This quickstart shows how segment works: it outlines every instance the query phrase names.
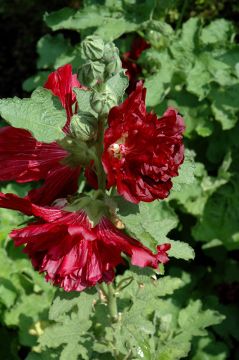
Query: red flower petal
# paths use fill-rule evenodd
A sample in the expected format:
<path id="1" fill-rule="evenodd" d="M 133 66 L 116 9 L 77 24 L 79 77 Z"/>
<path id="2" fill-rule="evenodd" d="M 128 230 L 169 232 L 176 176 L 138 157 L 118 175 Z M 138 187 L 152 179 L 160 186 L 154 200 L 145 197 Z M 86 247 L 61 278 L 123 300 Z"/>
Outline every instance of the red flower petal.
<path id="1" fill-rule="evenodd" d="M 67 152 L 56 143 L 48 144 L 36 141 L 28 131 L 21 129 L 17 129 L 13 127 L 4 127 L 0 129 L 0 181 L 7 181 L 14 180 L 18 182 L 27 182 L 39 180 L 45 178 L 45 177 L 49 170 L 59 164 L 59 161 L 66 157 Z"/>
<path id="2" fill-rule="evenodd" d="M 170 244 L 165 244 L 164 243 L 165 247 L 159 246 L 157 254 L 153 254 L 149 249 L 144 246 L 138 241 L 132 238 L 115 228 L 111 222 L 107 218 L 103 218 L 98 227 L 98 231 L 101 237 L 104 238 L 104 241 L 117 247 L 121 249 L 121 251 L 131 257 L 131 263 L 140 267 L 144 267 L 149 266 L 157 269 L 159 262 L 165 263 L 169 260 L 167 256 L 166 251 L 170 249 Z"/>
<path id="3" fill-rule="evenodd" d="M 4 194 L 0 192 L 0 207 L 15 210 L 21 211 L 23 213 L 29 216 L 33 215 L 42 219 L 46 221 L 53 221 L 57 219 L 61 216 L 62 216 L 62 210 L 59 209 L 55 207 L 43 207 L 33 204 L 29 199 L 25 198 L 21 198 L 14 194 L 8 193 L 9 194 Z"/>
<path id="4" fill-rule="evenodd" d="M 46 88 L 52 91 L 52 93 L 60 99 L 62 105 L 66 110 L 68 118 L 72 116 L 72 105 L 76 102 L 76 97 L 73 91 L 73 87 L 82 87 L 77 79 L 77 76 L 72 74 L 72 67 L 70 64 L 66 64 L 50 74 L 47 81 L 44 86 Z"/>
<path id="5" fill-rule="evenodd" d="M 34 203 L 41 205 L 46 205 L 51 204 L 54 200 L 58 198 L 62 198 L 75 193 L 78 189 L 78 181 L 81 169 L 80 167 L 72 168 L 63 165 L 59 165 L 49 171 L 45 178 L 45 182 L 40 188 L 31 190 L 28 195 L 29 199 Z"/>

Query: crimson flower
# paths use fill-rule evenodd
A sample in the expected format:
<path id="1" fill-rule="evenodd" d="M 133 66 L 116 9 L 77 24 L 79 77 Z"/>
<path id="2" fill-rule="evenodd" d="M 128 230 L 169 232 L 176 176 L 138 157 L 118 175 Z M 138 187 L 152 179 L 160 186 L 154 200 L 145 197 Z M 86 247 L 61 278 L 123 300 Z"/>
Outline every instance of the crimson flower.
<path id="1" fill-rule="evenodd" d="M 129 86 L 127 90 L 129 94 L 130 93 L 135 89 L 138 78 L 138 77 L 141 73 L 141 68 L 139 64 L 137 64 L 137 61 L 143 51 L 150 47 L 150 46 L 142 37 L 138 36 L 133 40 L 130 51 L 126 52 L 122 55 L 122 64 L 123 68 L 127 69 L 126 73 L 129 79 Z"/>
<path id="2" fill-rule="evenodd" d="M 58 197 L 63 197 L 69 194 L 76 192 L 78 187 L 78 179 L 80 172 L 80 167 L 74 168 L 61 164 L 61 161 L 68 155 L 67 151 L 62 148 L 55 142 L 48 144 L 40 142 L 33 138 L 31 134 L 25 130 L 7 126 L 0 129 L 0 181 L 9 181 L 14 180 L 20 183 L 33 181 L 37 181 L 42 179 L 46 180 L 40 188 L 32 190 L 28 195 L 32 201 L 43 205 L 49 204 Z M 72 107 L 76 102 L 76 98 L 73 92 L 73 87 L 81 87 L 75 75 L 72 74 L 72 67 L 68 63 L 49 75 L 45 88 L 51 90 L 53 94 L 59 98 L 66 111 L 67 119 L 64 129 L 67 133 L 70 120 L 73 113 Z"/>
<path id="3" fill-rule="evenodd" d="M 105 132 L 104 139 L 104 151 L 102 160 L 108 179 L 108 186 L 116 185 L 119 193 L 130 202 L 137 203 L 140 201 L 150 202 L 156 199 L 163 199 L 167 197 L 172 186 L 171 178 L 178 175 L 178 169 L 184 158 L 184 147 L 182 141 L 182 133 L 185 127 L 182 117 L 172 108 L 168 108 L 162 117 L 158 119 L 156 115 L 152 113 L 147 113 L 145 103 L 146 90 L 143 86 L 142 82 L 139 82 L 135 90 L 122 104 L 111 109 L 108 119 L 108 127 Z"/>
<path id="4" fill-rule="evenodd" d="M 0 206 L 3 207 L 21 211 L 28 215 L 33 215 L 39 218 L 38 220 L 21 229 L 13 230 L 10 235 L 14 241 L 16 246 L 25 244 L 24 251 L 30 258 L 35 269 L 41 273 L 45 273 L 46 280 L 51 282 L 55 285 L 62 287 L 67 291 L 79 291 L 102 282 L 110 282 L 114 279 L 115 267 L 120 263 L 124 262 L 121 253 L 125 254 L 131 258 L 131 263 L 136 266 L 157 268 L 159 263 L 166 263 L 168 259 L 166 251 L 170 249 L 170 244 L 164 244 L 157 247 L 157 254 L 153 253 L 138 241 L 128 236 L 114 227 L 110 220 L 103 216 L 97 225 L 93 227 L 86 213 L 82 210 L 73 212 L 69 212 L 55 207 L 42 207 L 31 203 L 29 199 L 20 198 L 13 194 L 4 194 L 0 193 Z"/>

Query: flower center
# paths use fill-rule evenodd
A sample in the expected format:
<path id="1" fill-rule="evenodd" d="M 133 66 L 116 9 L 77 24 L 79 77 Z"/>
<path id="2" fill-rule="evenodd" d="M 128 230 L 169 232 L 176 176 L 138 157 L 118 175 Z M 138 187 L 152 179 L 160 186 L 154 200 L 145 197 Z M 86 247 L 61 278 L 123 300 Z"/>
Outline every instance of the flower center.
<path id="1" fill-rule="evenodd" d="M 121 160 L 123 156 L 126 152 L 125 139 L 126 141 L 127 134 L 123 134 L 121 138 L 115 143 L 111 144 L 108 149 L 108 150 L 111 154 L 114 157 Z"/>

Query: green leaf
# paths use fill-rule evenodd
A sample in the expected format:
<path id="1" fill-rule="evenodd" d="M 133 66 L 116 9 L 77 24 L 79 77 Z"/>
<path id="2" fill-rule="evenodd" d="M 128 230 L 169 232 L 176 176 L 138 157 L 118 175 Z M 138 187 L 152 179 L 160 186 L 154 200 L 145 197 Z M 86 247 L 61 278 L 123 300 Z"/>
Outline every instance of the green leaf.
<path id="1" fill-rule="evenodd" d="M 155 201 L 151 203 L 141 203 L 138 205 L 130 204 L 119 198 L 118 203 L 119 210 L 118 215 L 121 220 L 126 227 L 128 232 L 142 242 L 145 246 L 149 247 L 153 251 L 155 251 L 157 245 L 168 241 L 166 236 L 168 233 L 170 231 L 177 226 L 178 221 L 176 215 L 167 203 Z"/>
<path id="2" fill-rule="evenodd" d="M 187 90 L 195 94 L 199 97 L 199 101 L 207 97 L 211 89 L 211 85 L 210 85 L 213 81 L 218 83 L 221 85 L 231 85 L 232 82 L 231 71 L 230 67 L 224 63 L 213 58 L 212 53 L 208 53 L 204 51 L 204 52 L 197 57 L 195 64 L 187 76 Z"/>
<path id="3" fill-rule="evenodd" d="M 124 34 L 130 32 L 136 31 L 138 27 L 137 25 L 123 18 L 107 18 L 101 26 L 99 26 L 95 33 L 101 37 L 106 41 L 112 41 L 118 38 Z"/>
<path id="4" fill-rule="evenodd" d="M 119 208 L 118 215 L 129 233 L 148 247 L 154 252 L 158 244 L 167 243 L 171 243 L 172 248 L 168 251 L 170 256 L 180 259 L 188 260 L 194 258 L 194 250 L 186 243 L 179 241 L 170 240 L 166 235 L 174 228 L 177 226 L 178 220 L 174 212 L 166 202 L 161 202 L 155 201 L 151 203 L 141 203 L 138 205 L 131 205 L 129 206 L 121 200 L 121 202 L 118 202 Z"/>
<path id="5" fill-rule="evenodd" d="M 163 276 L 156 280 L 153 270 L 149 269 L 142 269 L 137 267 L 131 266 L 129 271 L 128 269 L 123 275 L 116 278 L 117 286 L 120 284 L 125 284 L 130 278 L 132 281 L 129 286 L 119 292 L 119 297 L 123 299 L 129 296 L 135 301 L 141 301 L 145 302 L 149 301 L 155 297 L 162 297 L 173 294 L 175 290 L 176 290 L 183 286 L 184 284 L 182 280 L 178 278 L 169 276 Z"/>
<path id="6" fill-rule="evenodd" d="M 45 22 L 53 31 L 58 30 L 67 27 L 73 16 L 76 12 L 74 9 L 70 8 L 63 8 L 59 10 L 51 13 L 50 14 L 46 13 L 45 12 L 44 19 Z"/>
<path id="7" fill-rule="evenodd" d="M 216 341 L 216 339 L 212 337 L 202 337 L 204 338 L 199 338 L 192 344 L 196 343 L 196 350 L 193 356 L 192 355 L 192 360 L 227 360 L 229 355 L 229 349 L 226 345 L 226 344 L 222 342 Z"/>
<path id="8" fill-rule="evenodd" d="M 78 106 L 80 111 L 88 112 L 92 113 L 96 114 L 95 113 L 92 109 L 90 102 L 91 97 L 92 93 L 92 91 L 88 90 L 90 91 L 83 90 L 78 88 L 74 88 L 74 92 L 76 95 Z"/>
<path id="9" fill-rule="evenodd" d="M 211 90 L 210 97 L 212 104 L 212 110 L 216 120 L 220 122 L 222 126 L 223 130 L 227 130 L 233 128 L 238 120 L 238 99 L 239 83 L 226 87 L 215 88 Z"/>
<path id="10" fill-rule="evenodd" d="M 89 360 L 87 348 L 80 344 L 72 342 L 68 344 L 64 347 L 60 357 L 60 360 L 78 360 L 80 355 L 82 359 Z"/>
<path id="11" fill-rule="evenodd" d="M 201 28 L 201 22 L 199 18 L 193 17 L 183 24 L 182 30 L 177 35 L 170 49 L 177 63 L 178 69 L 185 71 L 187 75 L 187 73 L 191 68 L 193 64 L 196 55 L 196 51 L 198 44 L 198 39 Z"/>
<path id="12" fill-rule="evenodd" d="M 233 36 L 235 33 L 234 27 L 232 23 L 224 19 L 216 19 L 218 20 L 213 21 L 207 26 L 203 29 L 200 37 L 201 41 L 205 44 L 216 45 L 221 45 L 225 46 L 227 44 L 231 41 Z"/>
<path id="13" fill-rule="evenodd" d="M 56 321 L 63 321 L 68 313 L 76 307 L 78 310 L 78 315 L 82 321 L 90 316 L 94 300 L 94 296 L 85 292 L 80 293 L 76 292 L 66 293 L 61 291 L 57 297 L 54 300 L 49 312 L 49 319 Z"/>
<path id="14" fill-rule="evenodd" d="M 177 192 L 177 188 L 171 192 L 169 197 L 169 201 L 174 200 L 178 200 L 179 204 L 183 206 L 184 210 L 190 214 L 197 216 L 202 215 L 206 204 L 209 197 L 222 186 L 227 183 L 230 178 L 230 174 L 228 171 L 230 164 L 230 157 L 225 159 L 225 163 L 224 160 L 218 172 L 218 177 L 210 177 L 207 173 L 205 167 L 202 163 L 195 163 L 194 174 L 194 179 L 193 183 L 186 184 L 180 184 L 180 188 Z"/>
<path id="15" fill-rule="evenodd" d="M 191 340 L 188 334 L 182 333 L 184 334 L 181 334 L 177 335 L 171 339 L 169 338 L 170 339 L 166 343 L 161 343 L 159 344 L 157 353 L 158 359 L 163 360 L 178 360 L 187 356 L 189 352 L 191 347 L 190 340 Z"/>
<path id="16" fill-rule="evenodd" d="M 237 44 L 234 44 L 234 46 L 230 46 L 230 49 L 228 49 L 221 54 L 219 52 L 219 56 L 216 58 L 219 60 L 230 66 L 230 67 L 236 71 L 236 67 L 239 62 L 239 48 Z"/>
<path id="17" fill-rule="evenodd" d="M 8 308 L 12 307 L 16 299 L 17 293 L 16 295 L 16 290 L 13 285 L 9 282 L 3 279 L 1 280 L 0 289 L 0 302 L 2 303 Z"/>
<path id="18" fill-rule="evenodd" d="M 184 309 L 180 311 L 178 322 L 179 322 L 179 326 L 183 329 L 187 329 L 187 332 L 191 333 L 191 335 L 196 336 L 202 336 L 206 335 L 205 328 L 210 326 L 219 324 L 225 317 L 216 311 L 208 309 L 204 311 L 202 309 L 202 304 L 200 300 L 196 301 L 191 301 L 189 305 Z"/>
<path id="19" fill-rule="evenodd" d="M 239 217 L 238 203 L 239 199 L 238 179 L 236 178 L 230 182 L 220 187 L 208 200 L 205 206 L 203 214 L 196 225 L 193 230 L 193 235 L 196 239 L 204 242 L 216 239 L 220 240 L 229 250 L 238 249 L 239 237 L 239 225 L 238 221 Z"/>
<path id="20" fill-rule="evenodd" d="M 119 104 L 120 102 L 121 104 L 124 95 L 129 83 L 128 77 L 125 75 L 124 70 L 123 70 L 118 73 L 110 78 L 106 83 L 106 84 L 110 89 L 115 96 Z"/>
<path id="21" fill-rule="evenodd" d="M 38 41 L 37 46 L 37 50 L 39 57 L 37 63 L 37 68 L 40 69 L 55 68 L 55 65 L 59 57 L 68 52 L 72 49 L 72 48 L 68 39 L 67 41 L 62 34 L 58 34 L 54 36 L 47 34 Z"/>
<path id="22" fill-rule="evenodd" d="M 210 109 L 208 105 L 208 101 L 204 100 L 199 102 L 197 97 L 182 88 L 182 85 L 176 85 L 174 90 L 172 90 L 168 96 L 169 100 L 168 100 L 166 105 L 175 107 L 176 109 L 180 109 L 180 112 L 183 116 L 185 122 L 186 128 L 184 135 L 190 138 L 196 133 L 202 136 L 206 137 L 212 134 L 213 130 L 212 115 Z"/>
<path id="23" fill-rule="evenodd" d="M 201 62 L 199 58 L 194 65 L 194 66 L 189 73 L 187 77 L 187 90 L 198 96 L 200 100 L 204 99 L 208 94 L 210 90 L 210 82 L 212 81 L 212 77 L 210 73 L 207 68 L 207 64 L 202 61 Z"/>
<path id="24" fill-rule="evenodd" d="M 147 90 L 146 99 L 146 106 L 154 106 L 158 104 L 162 101 L 169 91 L 171 87 L 171 81 L 174 69 L 174 63 L 166 52 L 162 52 L 160 55 L 160 61 L 159 65 L 160 67 L 158 71 L 154 74 L 147 78 L 144 84 Z"/>
<path id="25" fill-rule="evenodd" d="M 50 71 L 38 71 L 37 74 L 34 75 L 28 78 L 23 82 L 22 86 L 25 91 L 30 92 L 31 92 L 41 85 L 42 87 L 47 80 L 48 76 L 50 73 Z"/>
<path id="26" fill-rule="evenodd" d="M 56 348 L 63 344 L 74 344 L 80 340 L 82 335 L 84 335 L 91 325 L 91 321 L 87 320 L 81 323 L 77 315 L 70 319 L 65 319 L 64 324 L 55 324 L 46 328 L 42 336 L 40 337 L 39 342 L 41 346 L 46 347 L 52 348 Z"/>
<path id="27" fill-rule="evenodd" d="M 195 181 L 195 177 L 194 175 L 196 166 L 194 161 L 195 155 L 196 155 L 194 151 L 190 151 L 189 149 L 185 149 L 185 153 L 184 156 L 185 156 L 183 164 L 180 166 L 179 170 L 179 174 L 177 177 L 173 178 L 173 188 L 171 192 L 176 192 L 181 190 L 183 184 L 193 184 Z"/>
<path id="28" fill-rule="evenodd" d="M 93 322 L 89 319 L 92 317 L 93 303 L 95 302 L 96 294 L 94 291 L 88 292 L 73 292 L 69 293 L 59 290 L 57 295 L 50 309 L 49 315 L 49 319 L 55 322 L 44 330 L 44 332 L 39 339 L 40 348 L 42 349 L 61 348 L 61 354 L 59 359 L 64 360 L 68 359 L 77 360 L 81 354 L 82 359 L 88 360 L 89 356 L 88 352 L 91 351 L 84 343 L 89 340 L 87 334 Z"/>
<path id="29" fill-rule="evenodd" d="M 77 11 L 70 8 L 64 8 L 49 14 L 45 14 L 44 19 L 46 23 L 51 29 L 55 31 L 61 29 L 81 30 L 86 29 L 92 27 L 97 27 L 102 25 L 105 19 L 104 15 L 105 16 L 109 14 L 107 9 L 102 9 L 102 7 L 94 6 L 89 6 L 91 7 L 86 7 Z"/>
<path id="30" fill-rule="evenodd" d="M 41 88 L 39 88 L 33 92 L 31 98 L 20 99 L 16 97 L 12 99 L 0 99 L 0 114 L 4 120 L 14 127 L 26 129 L 26 130 L 30 131 L 37 140 L 49 143 L 64 137 L 64 133 L 62 130 L 66 121 L 65 110 L 59 110 L 59 104 L 50 92 L 51 91 Z"/>
<path id="31" fill-rule="evenodd" d="M 169 256 L 179 259 L 187 260 L 191 260 L 194 259 L 195 255 L 193 248 L 188 244 L 184 242 L 180 241 L 177 241 L 169 239 L 166 241 L 171 244 L 171 248 L 168 252 Z"/>

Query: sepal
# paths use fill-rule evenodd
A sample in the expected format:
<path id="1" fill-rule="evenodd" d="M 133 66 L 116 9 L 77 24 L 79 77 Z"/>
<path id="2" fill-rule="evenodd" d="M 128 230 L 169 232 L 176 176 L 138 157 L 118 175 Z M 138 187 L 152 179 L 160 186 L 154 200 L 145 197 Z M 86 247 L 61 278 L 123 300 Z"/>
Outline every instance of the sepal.
<path id="1" fill-rule="evenodd" d="M 97 225 L 101 220 L 104 216 L 108 218 L 110 217 L 110 212 L 108 207 L 104 200 L 104 195 L 102 191 L 101 190 L 97 190 L 93 192 L 92 196 L 87 196 L 85 195 L 80 197 L 64 208 L 64 210 L 70 212 L 74 212 L 82 210 L 86 213 L 93 227 Z"/>
<path id="2" fill-rule="evenodd" d="M 72 116 L 70 127 L 70 131 L 73 136 L 85 142 L 92 140 L 96 137 L 97 129 L 97 120 L 95 116 L 90 113 L 86 112 L 81 112 Z"/>
<path id="3" fill-rule="evenodd" d="M 100 92 L 94 91 L 91 96 L 91 106 L 94 111 L 100 115 L 106 115 L 113 106 L 117 105 L 117 99 L 115 95 L 111 90 L 109 87 L 106 87 L 104 91 Z"/>
<path id="4" fill-rule="evenodd" d="M 66 136 L 63 140 L 59 141 L 59 145 L 68 152 L 68 156 L 62 161 L 62 163 L 71 167 L 80 166 L 78 165 L 87 166 L 92 158 L 92 154 L 90 151 L 89 145 L 85 142 L 71 136 Z"/>

